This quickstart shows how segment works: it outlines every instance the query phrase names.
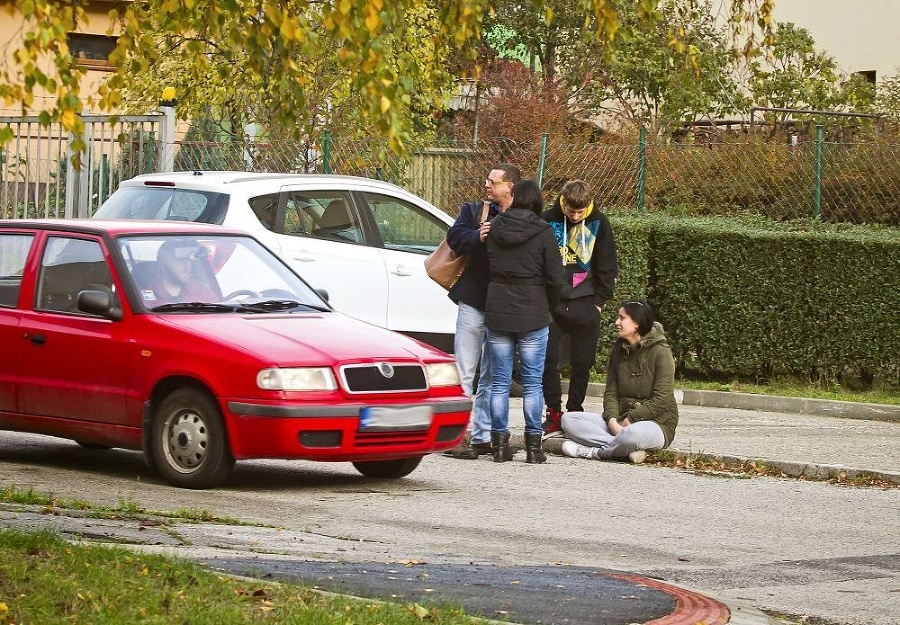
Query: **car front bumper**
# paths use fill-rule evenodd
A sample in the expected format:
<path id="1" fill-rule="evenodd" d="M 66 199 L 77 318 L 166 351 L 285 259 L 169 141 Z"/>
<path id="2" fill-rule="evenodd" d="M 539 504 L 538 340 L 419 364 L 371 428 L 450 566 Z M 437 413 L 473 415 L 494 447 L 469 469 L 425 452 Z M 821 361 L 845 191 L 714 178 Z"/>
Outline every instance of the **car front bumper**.
<path id="1" fill-rule="evenodd" d="M 301 404 L 270 404 L 232 400 L 225 403 L 225 417 L 232 453 L 236 459 L 263 458 L 301 459 L 325 461 L 363 461 L 409 457 L 450 449 L 461 441 L 468 423 L 472 404 L 469 399 L 452 398 L 404 404 L 391 403 L 381 404 L 352 403 L 323 405 Z M 411 408 L 419 412 L 424 408 L 429 409 L 430 417 L 426 423 L 419 421 L 413 423 L 399 416 L 393 423 L 390 415 L 395 411 L 397 415 L 407 414 Z M 367 425 L 363 415 L 372 407 L 387 410 L 389 416 L 380 418 L 376 425 Z"/>

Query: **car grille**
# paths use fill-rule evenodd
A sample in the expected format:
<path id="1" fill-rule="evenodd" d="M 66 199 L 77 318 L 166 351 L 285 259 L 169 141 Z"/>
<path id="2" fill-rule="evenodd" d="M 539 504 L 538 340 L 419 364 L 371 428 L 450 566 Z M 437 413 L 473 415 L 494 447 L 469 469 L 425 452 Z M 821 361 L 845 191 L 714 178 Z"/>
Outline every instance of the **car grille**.
<path id="1" fill-rule="evenodd" d="M 427 389 L 427 381 L 424 369 L 421 365 L 413 364 L 394 365 L 383 362 L 374 364 L 348 365 L 341 368 L 341 375 L 345 387 L 349 393 L 421 392 Z"/>

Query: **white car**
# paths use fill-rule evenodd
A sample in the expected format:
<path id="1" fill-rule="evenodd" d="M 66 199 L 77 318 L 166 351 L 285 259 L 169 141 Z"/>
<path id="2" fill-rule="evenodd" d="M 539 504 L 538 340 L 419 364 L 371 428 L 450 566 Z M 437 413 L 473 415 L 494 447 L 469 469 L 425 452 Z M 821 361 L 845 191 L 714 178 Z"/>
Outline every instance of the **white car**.
<path id="1" fill-rule="evenodd" d="M 209 171 L 194 171 L 141 175 L 123 182 L 93 215 L 97 219 L 159 219 L 219 224 L 248 231 L 280 256 L 314 288 L 326 291 L 330 305 L 348 315 L 410 336 L 452 353 L 457 309 L 444 290 L 425 274 L 423 259 L 437 247 L 454 219 L 423 199 L 390 183 L 361 177 Z"/>

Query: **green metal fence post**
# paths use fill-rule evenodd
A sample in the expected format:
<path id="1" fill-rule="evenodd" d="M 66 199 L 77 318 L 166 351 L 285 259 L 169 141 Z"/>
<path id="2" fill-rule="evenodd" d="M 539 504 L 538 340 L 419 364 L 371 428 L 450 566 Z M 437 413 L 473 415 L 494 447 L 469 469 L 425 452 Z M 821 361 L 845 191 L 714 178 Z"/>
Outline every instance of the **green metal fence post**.
<path id="1" fill-rule="evenodd" d="M 330 129 L 325 129 L 324 134 L 322 150 L 323 168 L 323 173 L 328 174 L 332 174 L 330 161 L 331 143 L 331 134 Z"/>
<path id="2" fill-rule="evenodd" d="M 822 124 L 817 124 L 816 129 L 815 183 L 814 196 L 814 214 L 817 219 L 821 218 L 822 175 L 823 159 L 824 129 Z"/>
<path id="3" fill-rule="evenodd" d="M 546 160 L 546 156 L 548 141 L 548 133 L 542 133 L 541 141 L 541 145 L 538 164 L 538 168 L 536 180 L 538 187 L 542 189 L 542 182 Z"/>
<path id="4" fill-rule="evenodd" d="M 639 130 L 639 134 L 637 184 L 636 195 L 637 193 L 637 206 L 638 210 L 643 210 L 645 202 L 646 157 L 647 142 L 646 130 L 642 125 Z"/>

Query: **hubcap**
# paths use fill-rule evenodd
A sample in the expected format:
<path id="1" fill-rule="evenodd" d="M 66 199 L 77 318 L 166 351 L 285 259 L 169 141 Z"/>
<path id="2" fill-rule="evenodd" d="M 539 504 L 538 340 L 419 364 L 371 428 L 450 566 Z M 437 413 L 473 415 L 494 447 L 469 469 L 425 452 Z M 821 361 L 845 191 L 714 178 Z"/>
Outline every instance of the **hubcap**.
<path id="1" fill-rule="evenodd" d="M 172 421 L 166 433 L 165 449 L 173 467 L 184 472 L 190 472 L 196 469 L 203 461 L 207 453 L 208 435 L 206 425 L 200 416 L 193 412 L 186 412 L 176 416 Z"/>

